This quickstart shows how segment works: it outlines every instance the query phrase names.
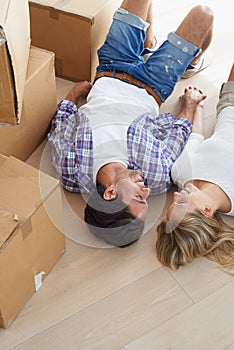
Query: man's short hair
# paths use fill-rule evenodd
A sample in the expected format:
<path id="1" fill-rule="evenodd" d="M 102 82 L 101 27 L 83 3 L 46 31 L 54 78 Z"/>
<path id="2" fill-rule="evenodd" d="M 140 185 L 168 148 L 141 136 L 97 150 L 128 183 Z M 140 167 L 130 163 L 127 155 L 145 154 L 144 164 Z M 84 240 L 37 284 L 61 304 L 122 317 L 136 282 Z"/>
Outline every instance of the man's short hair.
<path id="1" fill-rule="evenodd" d="M 128 209 L 125 203 L 118 198 L 108 201 L 103 199 L 103 195 L 106 188 L 104 185 L 97 184 L 96 190 L 89 197 L 85 210 L 85 221 L 88 225 L 89 230 L 94 236 L 103 240 L 110 245 L 122 247 L 127 246 L 138 240 L 143 233 L 144 227 L 144 221 L 136 218 L 128 212 Z"/>

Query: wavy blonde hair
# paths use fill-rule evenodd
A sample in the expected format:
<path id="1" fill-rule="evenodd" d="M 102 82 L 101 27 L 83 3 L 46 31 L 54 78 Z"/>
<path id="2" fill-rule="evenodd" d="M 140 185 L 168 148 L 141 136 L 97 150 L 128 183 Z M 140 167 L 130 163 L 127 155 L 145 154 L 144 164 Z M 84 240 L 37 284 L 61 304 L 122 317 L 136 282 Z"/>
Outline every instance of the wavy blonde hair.
<path id="1" fill-rule="evenodd" d="M 163 221 L 158 225 L 157 230 L 156 252 L 158 260 L 165 266 L 175 270 L 187 263 L 192 262 L 195 258 L 203 256 L 219 264 L 222 269 L 229 274 L 234 275 L 234 229 L 223 221 L 221 217 L 218 213 L 215 213 L 213 217 L 207 219 L 201 212 L 195 212 L 193 213 L 187 213 L 177 227 L 168 232 L 168 225 L 169 221 Z"/>

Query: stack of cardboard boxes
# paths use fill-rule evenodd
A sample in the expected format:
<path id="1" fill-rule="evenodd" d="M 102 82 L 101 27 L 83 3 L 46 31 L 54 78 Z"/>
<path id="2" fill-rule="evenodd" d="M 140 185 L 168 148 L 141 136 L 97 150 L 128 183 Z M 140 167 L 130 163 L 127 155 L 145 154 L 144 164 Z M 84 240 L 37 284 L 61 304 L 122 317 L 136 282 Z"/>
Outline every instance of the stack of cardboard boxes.
<path id="1" fill-rule="evenodd" d="M 57 105 L 55 72 L 59 77 L 74 81 L 93 80 L 97 64 L 97 50 L 105 40 L 114 12 L 120 4 L 122 0 L 19 0 L 0 0 L 0 7 L 0 327 L 7 328 L 33 293 L 38 290 L 49 271 L 65 250 L 65 241 L 63 232 L 62 209 L 59 184 L 57 180 L 24 163 L 45 138 Z"/>
<path id="2" fill-rule="evenodd" d="M 59 184 L 57 180 L 35 169 L 24 162 L 45 137 L 52 117 L 56 109 L 56 92 L 54 66 L 54 53 L 30 46 L 30 29 L 28 0 L 1 0 L 0 5 L 0 145 L 0 327 L 7 328 L 12 322 L 20 310 L 32 295 L 42 284 L 44 279 L 65 250 L 65 238 L 63 233 L 62 208 Z"/>
<path id="3" fill-rule="evenodd" d="M 2 36 L 0 48 L 1 55 L 5 59 L 0 61 L 1 71 L 6 73 L 0 76 L 1 87 L 0 102 L 0 153 L 6 155 L 13 155 L 25 161 L 28 157 L 44 139 L 48 130 L 51 119 L 56 109 L 57 104 L 54 65 L 54 53 L 31 46 L 29 12 L 28 1 L 24 0 L 19 3 L 11 0 L 6 0 L 1 2 L 1 6 L 5 5 L 1 12 L 0 24 Z"/>

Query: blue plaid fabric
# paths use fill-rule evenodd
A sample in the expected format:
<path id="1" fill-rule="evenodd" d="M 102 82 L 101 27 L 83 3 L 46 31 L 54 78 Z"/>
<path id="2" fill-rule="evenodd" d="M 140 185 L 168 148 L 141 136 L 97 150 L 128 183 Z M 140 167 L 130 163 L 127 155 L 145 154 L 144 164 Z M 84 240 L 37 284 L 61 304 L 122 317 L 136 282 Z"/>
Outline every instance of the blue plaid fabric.
<path id="1" fill-rule="evenodd" d="M 176 118 L 170 113 L 156 115 L 146 114 L 142 115 L 135 119 L 129 127 L 126 135 L 127 139 L 129 164 L 129 169 L 137 169 L 141 170 L 145 180 L 151 190 L 151 194 L 158 194 L 167 191 L 172 184 L 170 173 L 173 164 L 180 154 L 192 130 L 192 125 L 188 120 L 181 118 Z M 56 115 L 53 118 L 50 131 L 48 135 L 48 139 L 52 147 L 52 163 L 64 188 L 73 192 L 90 192 L 96 187 L 93 178 L 93 151 L 92 132 L 88 118 L 83 114 L 79 114 L 77 107 L 70 101 L 63 100 L 59 103 Z"/>

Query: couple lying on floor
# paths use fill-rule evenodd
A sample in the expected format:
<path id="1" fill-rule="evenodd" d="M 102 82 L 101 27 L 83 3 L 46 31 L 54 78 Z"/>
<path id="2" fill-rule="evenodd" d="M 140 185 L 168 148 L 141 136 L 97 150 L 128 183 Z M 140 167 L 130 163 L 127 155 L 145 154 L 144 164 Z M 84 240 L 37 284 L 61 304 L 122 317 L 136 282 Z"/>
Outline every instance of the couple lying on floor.
<path id="1" fill-rule="evenodd" d="M 176 161 L 186 144 L 197 143 L 202 139 L 201 133 L 202 111 L 205 96 L 202 91 L 194 87 L 186 89 L 180 99 L 182 106 L 179 115 L 175 117 L 169 113 L 159 115 L 159 107 L 171 94 L 179 78 L 188 78 L 206 67 L 204 53 L 209 45 L 212 37 L 213 13 L 207 6 L 196 6 L 187 15 L 175 32 L 171 32 L 166 40 L 158 49 L 153 51 L 147 61 L 143 56 L 147 46 L 151 47 L 156 44 L 151 25 L 147 23 L 152 17 L 152 7 L 151 0 L 124 0 L 120 8 L 115 12 L 110 30 L 104 44 L 98 51 L 99 64 L 94 83 L 82 82 L 75 84 L 58 106 L 57 112 L 53 119 L 48 139 L 52 147 L 52 162 L 64 188 L 79 193 L 88 192 L 90 196 L 85 209 L 85 220 L 91 232 L 97 237 L 112 245 L 124 247 L 134 242 L 142 235 L 147 211 L 147 199 L 150 194 L 156 195 L 167 191 L 174 182 L 179 184 L 180 171 L 176 171 Z M 193 173 L 180 183 L 186 187 L 180 195 L 187 194 L 191 199 L 195 188 L 203 194 L 202 188 L 206 182 L 215 189 L 216 206 L 207 206 L 205 214 L 201 213 L 204 220 L 213 219 L 219 223 L 217 231 L 221 229 L 221 223 L 215 211 L 221 211 L 232 214 L 232 204 L 230 186 L 219 185 L 214 178 L 207 174 L 194 178 Z M 181 249 L 178 253 L 166 251 L 169 242 L 174 246 L 174 233 L 176 224 L 181 226 L 181 215 L 171 208 L 168 214 L 168 223 L 160 225 L 161 229 L 157 239 L 157 256 L 162 263 L 173 268 L 191 260 L 195 252 L 187 252 L 180 241 L 178 244 Z M 233 107 L 228 107 L 231 94 L 224 85 L 220 102 L 220 111 L 217 126 L 218 130 L 216 134 L 231 133 L 231 126 L 223 127 L 232 121 L 225 116 Z M 225 147 L 218 138 L 216 148 L 222 147 L 214 153 L 217 157 Z M 230 161 L 224 163 L 231 168 L 223 177 L 218 176 L 218 180 L 227 178 L 233 168 Z M 199 254 L 217 256 L 211 253 L 214 246 L 204 253 L 199 243 Z M 214 164 L 213 153 L 209 151 L 210 162 Z M 81 100 L 87 96 L 87 102 L 80 107 Z M 184 163 L 188 157 L 183 153 L 181 162 Z M 178 208 L 183 206 L 174 201 L 173 207 Z M 227 159 L 230 146 L 222 158 Z M 224 136 L 225 142 L 230 142 L 230 136 Z M 220 194 L 222 193 L 222 204 L 219 208 Z M 172 262 L 172 256 L 176 256 L 176 262 Z M 212 242 L 221 240 L 212 238 Z"/>

